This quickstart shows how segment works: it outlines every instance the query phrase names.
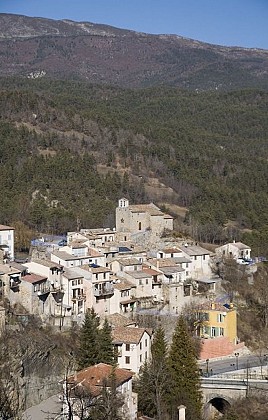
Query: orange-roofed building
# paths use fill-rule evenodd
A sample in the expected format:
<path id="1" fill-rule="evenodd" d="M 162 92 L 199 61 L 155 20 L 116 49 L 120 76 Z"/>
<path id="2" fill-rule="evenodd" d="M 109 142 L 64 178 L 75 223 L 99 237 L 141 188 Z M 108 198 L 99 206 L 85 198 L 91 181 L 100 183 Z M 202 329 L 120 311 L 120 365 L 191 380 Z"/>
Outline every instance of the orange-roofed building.
<path id="1" fill-rule="evenodd" d="M 68 416 L 70 409 L 72 412 L 72 419 L 74 420 L 82 418 L 81 416 L 90 417 L 90 409 L 101 395 L 104 388 L 104 386 L 109 393 L 109 391 L 115 382 L 117 394 L 123 396 L 123 400 L 122 413 L 124 413 L 124 418 L 131 420 L 137 419 L 137 394 L 132 391 L 132 382 L 133 372 L 125 369 L 117 368 L 107 364 L 99 363 L 99 364 L 92 366 L 86 368 L 69 377 L 64 385 L 64 395 L 63 414 Z"/>

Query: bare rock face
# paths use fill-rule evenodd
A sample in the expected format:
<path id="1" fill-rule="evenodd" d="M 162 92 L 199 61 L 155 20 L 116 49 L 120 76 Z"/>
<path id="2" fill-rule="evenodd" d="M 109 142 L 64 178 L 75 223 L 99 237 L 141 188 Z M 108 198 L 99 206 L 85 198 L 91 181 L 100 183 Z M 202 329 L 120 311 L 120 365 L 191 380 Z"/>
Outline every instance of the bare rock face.
<path id="1" fill-rule="evenodd" d="M 0 358 L 0 388 L 1 392 L 0 401 L 0 407 L 4 406 L 13 413 L 14 418 L 20 418 L 20 414 L 30 407 L 51 396 L 61 392 L 62 388 L 60 382 L 63 380 L 67 373 L 72 371 L 74 359 L 70 359 L 69 351 L 70 347 L 63 337 L 60 338 L 49 331 L 42 330 L 34 320 L 34 323 L 26 328 L 23 328 L 17 324 L 16 332 L 9 328 L 1 338 L 2 342 Z"/>
<path id="2" fill-rule="evenodd" d="M 153 35 L 114 28 L 106 25 L 100 25 L 87 22 L 77 22 L 66 20 L 59 21 L 48 19 L 5 14 L 0 14 L 0 76 L 12 76 L 17 75 L 34 79 L 43 77 L 47 78 L 85 80 L 91 83 L 108 84 L 124 87 L 141 87 L 165 84 L 200 90 L 215 89 L 231 89 L 243 87 L 268 87 L 268 51 L 264 50 L 217 46 L 204 43 L 174 35 Z"/>

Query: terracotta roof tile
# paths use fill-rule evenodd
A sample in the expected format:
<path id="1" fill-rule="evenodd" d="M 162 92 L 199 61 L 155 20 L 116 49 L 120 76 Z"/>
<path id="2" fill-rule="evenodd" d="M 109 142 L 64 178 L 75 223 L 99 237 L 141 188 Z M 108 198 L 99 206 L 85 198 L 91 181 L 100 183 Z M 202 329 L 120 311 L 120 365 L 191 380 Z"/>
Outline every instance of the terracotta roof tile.
<path id="1" fill-rule="evenodd" d="M 109 315 L 106 317 L 109 323 L 112 327 L 124 327 L 130 325 L 135 325 L 135 322 L 128 319 L 128 318 L 121 314 L 117 313 Z"/>
<path id="2" fill-rule="evenodd" d="M 143 328 L 129 327 L 117 327 L 112 330 L 112 335 L 113 341 L 118 342 L 129 343 L 129 344 L 133 343 L 138 344 L 140 341 L 142 337 L 145 332 L 149 332 L 147 330 Z"/>
<path id="3" fill-rule="evenodd" d="M 120 368 L 114 368 L 110 365 L 102 363 L 86 368 L 80 371 L 75 375 L 68 377 L 67 382 L 75 387 L 81 386 L 89 391 L 91 395 L 96 396 L 100 395 L 104 383 L 106 380 L 109 387 L 110 376 L 114 373 L 116 381 L 116 386 L 121 385 L 131 379 L 134 373 L 128 370 Z"/>
<path id="4" fill-rule="evenodd" d="M 42 276 L 35 274 L 27 274 L 20 279 L 22 280 L 32 284 L 47 280 L 47 277 Z"/>
<path id="5" fill-rule="evenodd" d="M 123 279 L 118 282 L 118 281 L 114 283 L 114 288 L 116 288 L 118 290 L 127 290 L 132 288 L 136 288 L 136 285 L 135 285 L 129 281 L 125 279 Z"/>

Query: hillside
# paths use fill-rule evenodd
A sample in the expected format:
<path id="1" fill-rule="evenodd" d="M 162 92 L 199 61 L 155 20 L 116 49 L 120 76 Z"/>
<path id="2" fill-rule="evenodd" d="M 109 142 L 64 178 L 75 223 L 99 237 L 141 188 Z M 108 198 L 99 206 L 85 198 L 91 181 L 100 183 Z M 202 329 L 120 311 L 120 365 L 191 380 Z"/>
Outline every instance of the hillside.
<path id="1" fill-rule="evenodd" d="M 220 242 L 228 238 L 241 238 L 241 232 L 247 230 L 246 241 L 252 241 L 261 253 L 267 252 L 268 198 L 267 93 L 259 90 L 236 91 L 228 93 L 212 92 L 191 92 L 175 88 L 162 87 L 138 90 L 122 89 L 80 83 L 5 78 L 1 80 L 0 105 L 2 117 L 0 121 L 1 161 L 0 173 L 2 198 L 0 219 L 6 224 L 19 220 L 36 229 L 60 232 L 75 228 L 78 218 L 83 227 L 104 226 L 113 226 L 114 209 L 118 198 L 124 194 L 133 202 L 154 200 L 158 203 L 172 203 L 189 209 L 185 222 L 189 224 L 190 232 L 196 239 L 206 242 Z M 154 178 L 170 189 L 157 192 L 148 186 Z"/>
<path id="2" fill-rule="evenodd" d="M 247 87 L 263 88 L 268 89 L 268 51 L 264 50 L 217 46 L 204 43 L 174 35 L 153 35 L 115 28 L 109 26 L 95 24 L 88 22 L 76 22 L 68 20 L 59 21 L 41 18 L 34 18 L 16 15 L 0 14 L 0 76 L 22 76 L 26 78 L 35 78 L 75 80 L 87 81 L 96 84 L 104 84 L 127 88 L 137 88 L 153 86 L 162 84 L 200 90 L 231 90 Z"/>

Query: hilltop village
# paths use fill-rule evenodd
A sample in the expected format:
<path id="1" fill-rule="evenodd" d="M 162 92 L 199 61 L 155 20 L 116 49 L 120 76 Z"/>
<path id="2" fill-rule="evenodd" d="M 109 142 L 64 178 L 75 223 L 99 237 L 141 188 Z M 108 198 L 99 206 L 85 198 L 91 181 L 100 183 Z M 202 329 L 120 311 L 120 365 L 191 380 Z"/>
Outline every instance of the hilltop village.
<path id="1" fill-rule="evenodd" d="M 112 228 L 80 229 L 74 232 L 68 232 L 66 238 L 56 242 L 43 237 L 33 242 L 29 259 L 23 262 L 14 261 L 14 237 L 16 233 L 12 227 L 0 225 L 1 262 L 0 267 L 2 302 L 8 302 L 9 309 L 20 314 L 37 316 L 41 320 L 43 325 L 49 325 L 63 332 L 74 326 L 82 327 L 87 311 L 93 308 L 102 323 L 107 319 L 111 329 L 113 343 L 118 358 L 116 374 L 128 397 L 128 418 L 133 419 L 137 418 L 137 396 L 133 396 L 130 384 L 133 374 L 137 375 L 144 363 L 150 359 L 153 330 L 147 319 L 162 319 L 167 338 L 171 337 L 173 321 L 187 308 L 191 308 L 197 320 L 202 318 L 204 322 L 196 322 L 194 333 L 201 341 L 200 359 L 204 360 L 230 355 L 243 350 L 245 344 L 240 342 L 237 331 L 237 318 L 236 309 L 231 299 L 221 287 L 222 280 L 217 271 L 224 258 L 231 259 L 251 276 L 255 269 L 250 247 L 240 242 L 234 242 L 218 247 L 212 252 L 197 243 L 176 238 L 173 234 L 173 217 L 165 213 L 152 203 L 133 205 L 125 198 L 121 198 L 116 209 L 116 226 Z M 99 381 L 109 374 L 111 367 L 101 363 L 75 375 L 75 382 L 89 380 L 89 377 L 99 377 Z M 6 311 L 3 306 L 0 312 L 2 332 L 5 327 Z"/>

